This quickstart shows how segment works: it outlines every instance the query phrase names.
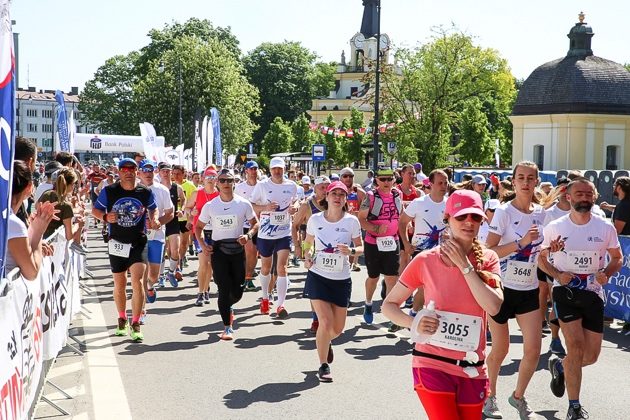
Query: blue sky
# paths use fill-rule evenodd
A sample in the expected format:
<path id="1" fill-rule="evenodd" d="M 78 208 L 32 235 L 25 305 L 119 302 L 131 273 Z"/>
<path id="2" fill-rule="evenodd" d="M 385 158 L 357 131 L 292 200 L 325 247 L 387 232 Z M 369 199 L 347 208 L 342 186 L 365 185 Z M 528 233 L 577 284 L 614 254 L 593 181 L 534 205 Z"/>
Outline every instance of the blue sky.
<path id="1" fill-rule="evenodd" d="M 138 49 L 148 43 L 147 33 L 152 28 L 160 28 L 173 21 L 184 21 L 191 17 L 207 18 L 217 26 L 230 26 L 240 41 L 242 51 L 247 52 L 263 42 L 299 41 L 326 61 L 339 60 L 342 49 L 349 50 L 348 41 L 360 27 L 363 8 L 361 0 L 174 0 L 13 0 L 12 18 L 18 22 L 13 31 L 20 33 L 20 87 L 26 87 L 27 83 L 38 88 L 68 90 L 70 86 L 82 86 L 109 57 Z M 395 46 L 414 46 L 430 39 L 432 26 L 453 24 L 474 36 L 480 46 L 496 49 L 507 60 L 515 77 L 525 78 L 539 65 L 565 55 L 568 48 L 567 33 L 576 21 L 578 13 L 583 10 L 594 32 L 593 49 L 596 55 L 622 63 L 630 62 L 630 51 L 626 45 L 630 35 L 627 22 L 630 10 L 630 2 L 625 0 L 529 0 L 517 2 L 510 0 L 382 0 L 382 31 L 389 34 Z"/>

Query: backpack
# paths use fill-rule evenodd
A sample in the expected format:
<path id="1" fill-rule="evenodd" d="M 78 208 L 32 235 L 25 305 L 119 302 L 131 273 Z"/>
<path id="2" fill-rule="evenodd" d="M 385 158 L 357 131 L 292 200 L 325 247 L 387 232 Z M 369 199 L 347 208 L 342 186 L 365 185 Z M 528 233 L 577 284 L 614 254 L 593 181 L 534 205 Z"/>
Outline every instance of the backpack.
<path id="1" fill-rule="evenodd" d="M 379 218 L 383 205 L 383 201 L 377 189 L 373 190 L 374 199 L 371 205 L 370 211 L 367 217 L 367 221 L 375 220 Z M 401 214 L 403 206 L 401 195 L 399 191 L 395 187 L 392 191 L 397 212 L 400 217 L 400 213 Z"/>

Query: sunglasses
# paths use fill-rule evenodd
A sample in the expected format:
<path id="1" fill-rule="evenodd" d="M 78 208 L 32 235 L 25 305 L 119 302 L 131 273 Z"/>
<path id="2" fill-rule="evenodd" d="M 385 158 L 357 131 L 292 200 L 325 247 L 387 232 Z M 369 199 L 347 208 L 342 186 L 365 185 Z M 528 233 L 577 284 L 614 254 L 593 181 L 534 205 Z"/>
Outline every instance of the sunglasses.
<path id="1" fill-rule="evenodd" d="M 379 180 L 377 181 L 384 182 L 392 182 L 394 178 L 392 177 L 381 177 L 377 178 Z"/>
<path id="2" fill-rule="evenodd" d="M 454 219 L 461 222 L 467 220 L 469 216 L 473 221 L 477 223 L 481 223 L 484 217 L 478 214 L 471 213 L 467 213 L 469 214 L 466 214 L 454 217 Z"/>
<path id="3" fill-rule="evenodd" d="M 217 177 L 215 176 L 207 176 L 206 175 L 205 180 L 212 181 L 218 180 L 217 179 Z"/>
<path id="4" fill-rule="evenodd" d="M 136 167 L 132 166 L 124 166 L 118 169 L 120 170 L 118 171 L 123 172 L 134 172 L 136 171 Z"/>
<path id="5" fill-rule="evenodd" d="M 217 180 L 222 184 L 227 183 L 233 183 L 234 181 L 234 179 L 232 178 L 222 178 Z"/>
<path id="6" fill-rule="evenodd" d="M 154 171 L 154 169 L 152 168 L 141 168 L 140 171 L 144 173 L 153 173 Z"/>
<path id="7" fill-rule="evenodd" d="M 344 178 L 354 178 L 354 175 L 352 174 L 345 174 L 340 177 Z"/>

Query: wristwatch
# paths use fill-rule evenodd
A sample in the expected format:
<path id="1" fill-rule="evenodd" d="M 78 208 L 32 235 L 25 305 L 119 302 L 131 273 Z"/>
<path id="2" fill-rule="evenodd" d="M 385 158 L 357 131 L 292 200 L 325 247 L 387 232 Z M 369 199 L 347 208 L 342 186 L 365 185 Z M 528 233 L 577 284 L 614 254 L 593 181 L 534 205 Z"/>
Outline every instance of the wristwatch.
<path id="1" fill-rule="evenodd" d="M 473 271 L 474 271 L 474 269 L 473 265 L 469 263 L 469 265 L 465 268 L 460 271 L 465 275 L 468 274 Z"/>
<path id="2" fill-rule="evenodd" d="M 356 253 L 356 248 L 352 247 L 354 248 L 350 248 L 350 253 L 351 255 L 355 255 Z"/>

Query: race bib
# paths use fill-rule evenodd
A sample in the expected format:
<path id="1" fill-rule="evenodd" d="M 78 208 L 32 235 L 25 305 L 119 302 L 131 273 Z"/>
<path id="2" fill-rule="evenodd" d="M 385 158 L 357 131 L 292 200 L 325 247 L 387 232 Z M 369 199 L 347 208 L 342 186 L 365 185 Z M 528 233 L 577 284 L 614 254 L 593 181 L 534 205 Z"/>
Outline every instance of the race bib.
<path id="1" fill-rule="evenodd" d="M 220 230 L 231 230 L 235 228 L 237 224 L 237 215 L 219 215 L 213 217 L 213 229 Z"/>
<path id="2" fill-rule="evenodd" d="M 317 268 L 323 271 L 332 272 L 334 273 L 343 271 L 344 261 L 344 255 L 335 253 L 318 253 L 315 260 L 315 264 Z"/>
<path id="3" fill-rule="evenodd" d="M 577 274 L 593 274 L 599 270 L 599 251 L 567 251 L 567 255 L 568 271 Z"/>
<path id="4" fill-rule="evenodd" d="M 278 226 L 287 225 L 289 220 L 288 217 L 289 217 L 287 212 L 271 212 L 269 215 L 270 220 L 270 224 L 273 226 Z"/>
<path id="5" fill-rule="evenodd" d="M 125 258 L 129 258 L 131 248 L 131 244 L 125 244 L 112 239 L 110 239 L 108 243 L 108 247 L 109 255 Z"/>
<path id="6" fill-rule="evenodd" d="M 439 316 L 440 324 L 435 334 L 431 336 L 427 343 L 447 349 L 468 352 L 477 350 L 479 343 L 482 324 L 482 319 L 481 317 L 443 311 L 435 311 Z"/>
<path id="7" fill-rule="evenodd" d="M 386 252 L 396 251 L 397 247 L 397 243 L 396 239 L 392 236 L 388 236 L 384 237 L 377 237 L 376 239 L 377 243 L 377 247 L 379 251 Z"/>
<path id="8" fill-rule="evenodd" d="M 504 282 L 508 284 L 514 284 L 524 286 L 534 286 L 538 283 L 536 265 L 533 263 L 517 261 L 508 261 Z"/>

